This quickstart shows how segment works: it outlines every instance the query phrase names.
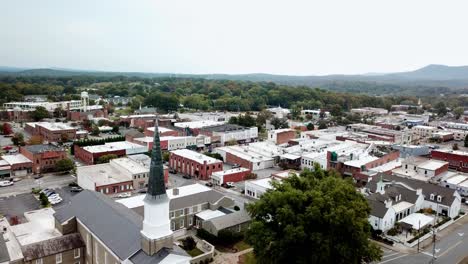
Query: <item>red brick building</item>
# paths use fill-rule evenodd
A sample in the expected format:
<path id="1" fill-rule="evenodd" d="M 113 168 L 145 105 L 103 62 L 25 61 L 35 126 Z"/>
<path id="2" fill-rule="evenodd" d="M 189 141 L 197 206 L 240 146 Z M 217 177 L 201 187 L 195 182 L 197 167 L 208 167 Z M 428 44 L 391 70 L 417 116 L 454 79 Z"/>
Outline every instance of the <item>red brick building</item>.
<path id="1" fill-rule="evenodd" d="M 221 185 L 228 182 L 237 182 L 244 181 L 246 178 L 251 172 L 249 169 L 244 168 L 240 167 L 242 168 L 237 168 L 224 171 L 213 172 L 211 176 L 211 179 L 214 185 Z"/>
<path id="2" fill-rule="evenodd" d="M 67 158 L 67 155 L 65 150 L 59 147 L 53 145 L 47 144 L 49 145 L 44 144 L 40 145 L 33 145 L 20 147 L 20 153 L 33 162 L 32 171 L 34 174 L 47 172 L 54 171 L 57 161 Z"/>
<path id="3" fill-rule="evenodd" d="M 468 172 L 468 152 L 449 150 L 432 150 L 431 155 L 432 158 L 435 159 L 448 162 L 449 164 L 449 168 L 463 172 Z"/>
<path id="4" fill-rule="evenodd" d="M 223 169 L 223 162 L 221 161 L 197 152 L 186 149 L 181 149 L 179 150 L 171 151 L 170 155 L 169 166 L 176 171 L 195 178 L 205 180 L 209 179 L 213 172 L 222 171 Z"/>
<path id="5" fill-rule="evenodd" d="M 92 116 L 94 118 L 106 118 L 108 117 L 108 113 L 107 109 L 98 109 L 94 110 L 89 110 L 85 112 L 77 111 L 67 111 L 67 119 L 73 121 L 83 121 L 89 119 L 89 116 Z"/>
<path id="6" fill-rule="evenodd" d="M 173 136 L 175 137 L 179 136 L 179 132 L 175 130 L 170 129 L 165 127 L 159 126 L 158 128 L 160 136 L 161 137 L 169 136 Z M 144 135 L 150 137 L 154 137 L 154 126 L 150 127 L 147 127 L 144 132 Z"/>
<path id="7" fill-rule="evenodd" d="M 52 142 L 62 142 L 62 137 L 66 137 L 68 140 L 72 140 L 76 138 L 76 133 L 77 129 L 63 123 L 36 122 L 34 123 L 26 123 L 25 127 L 25 131 L 32 135 L 37 135 L 42 137 L 45 141 Z"/>
<path id="8" fill-rule="evenodd" d="M 76 145 L 74 147 L 74 156 L 80 160 L 84 163 L 88 165 L 96 164 L 97 160 L 101 157 L 105 155 L 115 154 L 119 157 L 132 154 L 139 154 L 147 152 L 147 148 L 144 146 L 130 142 L 123 141 L 107 143 L 103 145 L 96 145 L 92 146 L 80 147 Z"/>
<path id="9" fill-rule="evenodd" d="M 278 129 L 276 130 L 268 131 L 268 140 L 273 142 L 276 144 L 282 144 L 290 142 L 288 141 L 295 138 L 296 137 L 296 133 L 294 130 L 290 129 Z"/>
<path id="10" fill-rule="evenodd" d="M 0 177 L 19 176 L 25 176 L 32 172 L 33 162 L 21 154 L 16 154 L 14 155 L 4 155 L 0 157 Z"/>

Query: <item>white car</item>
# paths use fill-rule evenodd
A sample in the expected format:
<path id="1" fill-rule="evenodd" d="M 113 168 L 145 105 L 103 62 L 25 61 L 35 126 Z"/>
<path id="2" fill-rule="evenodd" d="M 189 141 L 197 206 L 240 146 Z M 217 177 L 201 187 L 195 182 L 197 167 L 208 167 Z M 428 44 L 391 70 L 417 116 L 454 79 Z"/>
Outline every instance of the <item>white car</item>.
<path id="1" fill-rule="evenodd" d="M 12 181 L 0 181 L 0 187 L 4 187 L 13 185 L 15 183 Z"/>
<path id="2" fill-rule="evenodd" d="M 54 197 L 56 198 L 49 198 L 49 202 L 54 205 L 59 203 L 62 202 L 63 199 L 59 197 Z"/>
<path id="3" fill-rule="evenodd" d="M 126 198 L 131 197 L 131 193 L 122 193 L 117 196 L 119 198 Z"/>
<path id="4" fill-rule="evenodd" d="M 235 187 L 234 182 L 227 182 L 226 185 L 230 187 L 234 187 L 234 185 Z"/>

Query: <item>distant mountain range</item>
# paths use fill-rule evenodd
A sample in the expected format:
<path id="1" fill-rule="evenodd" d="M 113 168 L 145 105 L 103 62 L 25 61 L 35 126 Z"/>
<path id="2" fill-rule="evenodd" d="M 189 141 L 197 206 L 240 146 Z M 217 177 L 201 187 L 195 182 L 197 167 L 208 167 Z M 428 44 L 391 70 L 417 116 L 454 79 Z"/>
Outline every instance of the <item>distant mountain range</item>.
<path id="1" fill-rule="evenodd" d="M 413 71 L 392 73 L 374 73 L 358 75 L 343 75 L 305 76 L 279 75 L 259 73 L 245 74 L 184 74 L 162 73 L 128 72 L 113 72 L 78 70 L 57 68 L 37 69 L 27 69 L 11 67 L 0 67 L 0 76 L 4 75 L 23 76 L 38 76 L 59 77 L 84 75 L 108 77 L 115 76 L 140 77 L 146 78 L 157 77 L 176 77 L 195 78 L 237 80 L 260 82 L 274 82 L 279 84 L 292 85 L 303 85 L 313 87 L 320 87 L 332 90 L 381 94 L 389 94 L 410 91 L 408 94 L 412 94 L 427 91 L 427 88 L 432 88 L 430 92 L 443 93 L 449 91 L 457 93 L 468 93 L 468 66 L 455 66 L 437 65 L 433 64 Z"/>

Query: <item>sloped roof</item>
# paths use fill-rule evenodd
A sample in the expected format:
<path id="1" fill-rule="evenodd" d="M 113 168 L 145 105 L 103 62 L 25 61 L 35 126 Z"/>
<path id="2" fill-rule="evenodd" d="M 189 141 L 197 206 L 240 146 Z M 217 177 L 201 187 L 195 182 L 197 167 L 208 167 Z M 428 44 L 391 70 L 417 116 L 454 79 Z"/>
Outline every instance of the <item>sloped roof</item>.
<path id="1" fill-rule="evenodd" d="M 86 189 L 72 198 L 71 202 L 68 206 L 64 206 L 56 210 L 55 217 L 61 224 L 74 217 L 80 221 L 122 260 L 125 260 L 141 249 L 141 237 L 140 232 L 142 228 L 142 217 L 133 211 L 120 204 L 115 202 L 108 197 L 100 193 L 87 190 Z"/>
<path id="2" fill-rule="evenodd" d="M 74 249 L 84 247 L 85 245 L 81 238 L 80 233 L 74 233 L 55 238 L 31 244 L 22 247 L 23 256 L 25 261 L 29 261 L 41 258 Z"/>
<path id="3" fill-rule="evenodd" d="M 244 223 L 248 222 L 252 219 L 251 218 L 247 211 L 243 210 L 242 210 L 235 212 L 221 216 L 210 219 L 208 222 L 211 222 L 216 229 L 219 230 L 238 225 Z"/>
<path id="4" fill-rule="evenodd" d="M 386 208 L 385 203 L 386 197 L 383 195 L 379 193 L 375 193 L 366 197 L 369 204 L 371 208 L 371 213 L 369 214 L 377 217 L 382 218 L 383 218 L 387 212 L 389 208 Z"/>
<path id="5" fill-rule="evenodd" d="M 7 248 L 6 243 L 2 235 L 0 238 L 0 263 L 4 263 L 4 262 L 8 263 L 10 260 L 9 253 Z"/>

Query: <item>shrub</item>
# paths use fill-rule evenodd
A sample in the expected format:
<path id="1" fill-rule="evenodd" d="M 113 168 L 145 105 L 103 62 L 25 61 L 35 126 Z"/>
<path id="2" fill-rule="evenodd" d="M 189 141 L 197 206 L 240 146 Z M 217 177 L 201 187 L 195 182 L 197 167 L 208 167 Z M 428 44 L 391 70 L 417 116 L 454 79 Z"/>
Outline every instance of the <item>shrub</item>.
<path id="1" fill-rule="evenodd" d="M 235 211 L 239 211 L 241 209 L 236 205 L 235 204 L 234 209 Z"/>
<path id="2" fill-rule="evenodd" d="M 391 236 L 394 236 L 398 234 L 398 231 L 395 227 L 387 231 L 387 234 Z"/>
<path id="3" fill-rule="evenodd" d="M 191 250 L 195 248 L 196 247 L 196 243 L 194 239 L 192 239 L 194 238 L 189 236 L 182 240 L 183 248 L 186 250 Z"/>

